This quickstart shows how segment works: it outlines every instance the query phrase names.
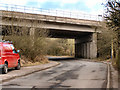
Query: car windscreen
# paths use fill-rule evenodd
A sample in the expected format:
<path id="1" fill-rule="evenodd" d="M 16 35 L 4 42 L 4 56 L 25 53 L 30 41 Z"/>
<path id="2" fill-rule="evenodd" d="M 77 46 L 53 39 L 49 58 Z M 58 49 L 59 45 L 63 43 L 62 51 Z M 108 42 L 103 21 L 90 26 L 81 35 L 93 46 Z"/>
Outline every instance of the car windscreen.
<path id="1" fill-rule="evenodd" d="M 13 45 L 11 44 L 12 49 L 13 53 L 17 53 L 17 52 Z"/>

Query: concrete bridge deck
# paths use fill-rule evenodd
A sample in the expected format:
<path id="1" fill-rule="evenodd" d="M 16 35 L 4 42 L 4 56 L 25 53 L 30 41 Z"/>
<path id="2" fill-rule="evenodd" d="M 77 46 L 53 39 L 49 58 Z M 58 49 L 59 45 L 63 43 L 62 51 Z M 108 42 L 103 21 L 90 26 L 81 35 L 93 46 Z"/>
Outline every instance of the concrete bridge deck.
<path id="1" fill-rule="evenodd" d="M 98 26 L 96 27 L 100 26 L 100 21 L 90 20 L 80 19 L 65 17 L 52 16 L 48 15 L 38 14 L 24 13 L 22 12 L 8 11 L 1 10 L 0 12 L 2 13 L 0 15 L 3 17 L 13 18 L 22 19 L 35 20 L 39 20 L 52 22 L 63 23 L 74 24 L 79 25 L 83 25 L 88 26 L 86 25 L 91 26 Z"/>

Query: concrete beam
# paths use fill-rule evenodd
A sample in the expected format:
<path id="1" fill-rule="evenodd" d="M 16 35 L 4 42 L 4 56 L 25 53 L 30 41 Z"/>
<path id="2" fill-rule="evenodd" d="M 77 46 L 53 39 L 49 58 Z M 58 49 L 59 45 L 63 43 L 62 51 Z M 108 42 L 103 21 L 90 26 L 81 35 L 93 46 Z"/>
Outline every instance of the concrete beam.
<path id="1" fill-rule="evenodd" d="M 9 26 L 13 25 L 14 26 L 27 27 L 42 28 L 48 29 L 63 30 L 73 31 L 88 32 L 95 32 L 95 29 L 89 26 L 74 25 L 68 24 L 54 23 L 49 23 L 51 22 L 42 24 L 41 23 L 36 20 L 37 21 L 32 21 L 31 23 L 31 20 L 24 20 L 24 18 L 21 22 L 20 20 L 15 21 L 17 20 L 10 21 L 9 19 L 7 20 L 8 19 L 3 19 L 1 23 L 0 24 L 1 25 L 8 25 L 6 26 L 10 25 Z"/>

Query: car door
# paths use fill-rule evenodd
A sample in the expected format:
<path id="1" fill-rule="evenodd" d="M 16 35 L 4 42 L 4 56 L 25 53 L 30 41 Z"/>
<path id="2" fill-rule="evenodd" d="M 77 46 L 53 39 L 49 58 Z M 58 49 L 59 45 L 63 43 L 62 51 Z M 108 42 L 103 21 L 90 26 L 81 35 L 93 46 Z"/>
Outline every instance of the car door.
<path id="1" fill-rule="evenodd" d="M 0 44 L 0 60 L 2 56 L 2 44 Z"/>
<path id="2" fill-rule="evenodd" d="M 3 57 L 4 61 L 7 61 L 8 63 L 8 67 L 13 67 L 13 62 L 14 62 L 13 58 L 12 49 L 9 44 L 3 44 Z"/>
<path id="3" fill-rule="evenodd" d="M 14 63 L 13 61 L 14 68 L 17 64 L 18 54 L 16 50 L 12 44 L 10 45 L 12 49 L 12 52 L 13 56 L 12 56 Z"/>

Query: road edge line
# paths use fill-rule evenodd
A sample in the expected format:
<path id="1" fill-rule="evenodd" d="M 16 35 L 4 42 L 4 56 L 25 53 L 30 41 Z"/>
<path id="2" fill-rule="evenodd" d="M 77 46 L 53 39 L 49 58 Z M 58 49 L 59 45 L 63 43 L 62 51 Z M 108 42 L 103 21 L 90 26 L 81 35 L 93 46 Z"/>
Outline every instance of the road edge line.
<path id="1" fill-rule="evenodd" d="M 111 88 L 110 87 L 110 65 L 111 64 L 107 63 L 108 68 L 107 73 L 108 71 L 107 78 L 107 89 Z"/>

